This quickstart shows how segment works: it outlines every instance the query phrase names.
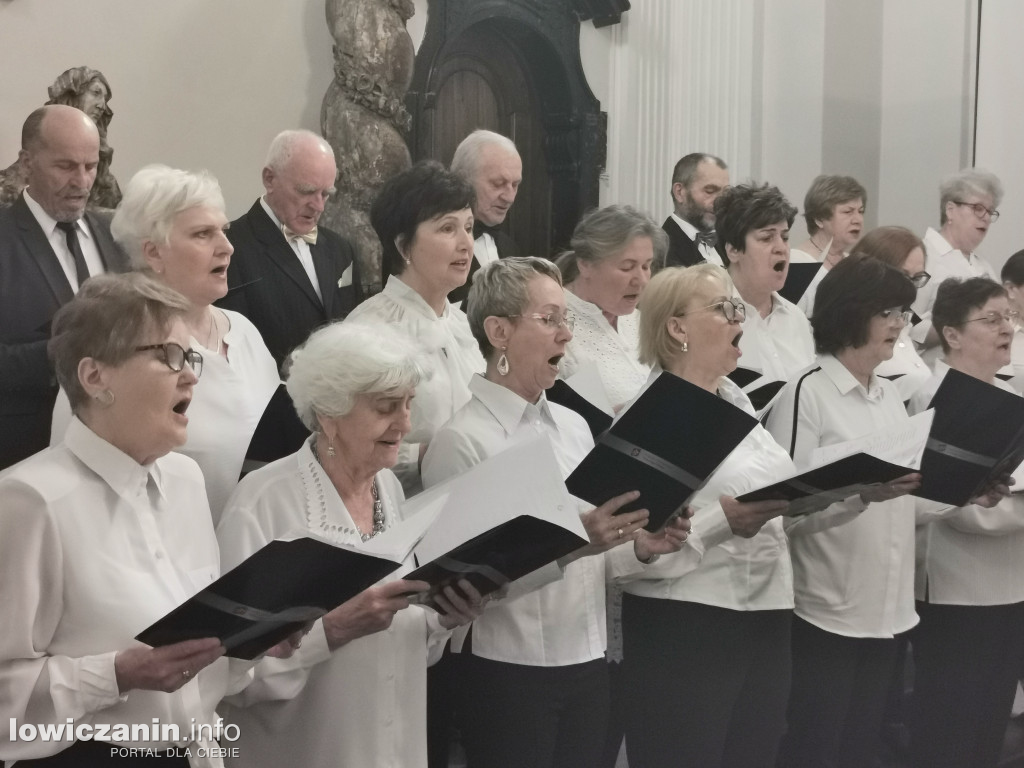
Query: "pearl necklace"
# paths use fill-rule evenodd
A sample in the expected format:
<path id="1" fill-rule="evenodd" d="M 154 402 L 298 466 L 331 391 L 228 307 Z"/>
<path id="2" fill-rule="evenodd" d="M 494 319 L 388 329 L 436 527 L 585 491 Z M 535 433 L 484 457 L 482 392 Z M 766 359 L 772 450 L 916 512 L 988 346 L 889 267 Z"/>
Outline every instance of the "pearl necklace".
<path id="1" fill-rule="evenodd" d="M 347 527 L 327 524 L 327 517 L 326 502 L 321 488 L 318 494 L 321 510 L 319 526 L 323 532 L 329 535 L 337 531 L 348 533 L 352 532 L 357 533 L 364 542 L 385 530 L 385 519 L 375 477 L 371 483 L 371 492 L 373 500 L 372 530 L 368 533 L 364 533 L 356 527 L 355 531 L 351 531 Z M 311 450 L 316 461 L 326 471 L 318 451 L 315 435 L 310 443 Z"/>

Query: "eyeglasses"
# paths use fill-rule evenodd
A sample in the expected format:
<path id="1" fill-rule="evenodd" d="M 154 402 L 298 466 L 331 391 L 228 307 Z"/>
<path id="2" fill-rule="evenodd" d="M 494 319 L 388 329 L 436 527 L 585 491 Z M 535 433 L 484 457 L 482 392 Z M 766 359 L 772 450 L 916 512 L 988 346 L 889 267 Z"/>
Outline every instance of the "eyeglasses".
<path id="1" fill-rule="evenodd" d="M 893 307 L 895 308 L 884 309 L 877 313 L 880 318 L 891 321 L 896 320 L 901 322 L 905 325 L 909 324 L 913 316 L 913 311 L 902 307 Z"/>
<path id="2" fill-rule="evenodd" d="M 915 288 L 919 289 L 925 286 L 930 281 L 931 276 L 926 270 L 913 275 L 908 276 Z"/>
<path id="3" fill-rule="evenodd" d="M 1013 324 L 1019 319 L 1020 313 L 1014 310 L 1009 310 L 1003 313 L 992 311 L 980 317 L 964 320 L 965 324 L 971 322 L 981 322 L 990 327 L 997 327 L 1003 322 Z"/>
<path id="4" fill-rule="evenodd" d="M 509 315 L 508 318 L 525 317 L 540 321 L 545 328 L 551 331 L 555 331 L 560 327 L 566 328 L 569 332 L 573 331 L 575 324 L 575 318 L 571 312 L 568 312 L 564 315 L 554 312 L 550 313 L 535 313 L 515 315 Z"/>
<path id="5" fill-rule="evenodd" d="M 983 219 L 987 213 L 992 222 L 997 221 L 1001 213 L 997 210 L 988 208 L 980 203 L 971 203 L 955 200 L 951 200 L 956 205 L 970 207 L 974 213 L 979 219 Z"/>
<path id="6" fill-rule="evenodd" d="M 203 365 L 203 358 L 201 354 L 190 348 L 186 350 L 175 342 L 162 343 L 136 347 L 134 351 L 139 352 L 154 350 L 160 350 L 162 360 L 173 372 L 180 373 L 187 362 L 192 369 L 197 379 L 201 376 Z"/>
<path id="7" fill-rule="evenodd" d="M 735 299 L 726 299 L 715 303 L 695 309 L 688 313 L 683 313 L 677 316 L 682 317 L 692 313 L 711 309 L 718 309 L 729 323 L 737 322 L 741 323 L 745 321 L 746 314 L 745 305 L 742 301 Z"/>

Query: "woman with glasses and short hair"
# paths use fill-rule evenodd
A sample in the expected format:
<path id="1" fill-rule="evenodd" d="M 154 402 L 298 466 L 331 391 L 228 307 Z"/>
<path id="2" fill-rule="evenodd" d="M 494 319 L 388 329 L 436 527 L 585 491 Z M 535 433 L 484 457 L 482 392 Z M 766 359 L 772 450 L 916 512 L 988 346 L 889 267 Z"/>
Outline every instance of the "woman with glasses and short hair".
<path id="1" fill-rule="evenodd" d="M 928 502 L 918 501 L 916 598 L 920 622 L 911 635 L 915 672 L 914 692 L 910 707 L 911 765 L 915 768 L 968 768 L 997 765 L 1020 674 L 1021 653 L 1024 648 L 1024 510 L 1024 498 L 995 494 L 963 507 L 938 509 Z M 924 411 L 950 368 L 1019 395 L 995 373 L 1009 363 L 1016 314 L 1003 287 L 986 277 L 947 280 L 938 289 L 931 316 L 946 358 L 936 363 L 935 375 L 911 398 L 910 412 Z"/>
<path id="2" fill-rule="evenodd" d="M 931 276 L 926 270 L 926 255 L 922 240 L 907 228 L 899 226 L 885 226 L 876 228 L 863 237 L 854 249 L 854 253 L 879 260 L 903 272 L 911 281 L 918 292 L 929 283 Z M 931 375 L 931 370 L 918 353 L 910 336 L 912 324 L 907 322 L 901 332 L 890 359 L 882 361 L 875 370 L 876 375 L 894 381 L 905 404 Z"/>
<path id="3" fill-rule="evenodd" d="M 680 552 L 664 556 L 638 573 L 620 578 L 623 585 L 624 672 L 630 712 L 626 722 L 626 740 L 630 765 L 652 768 L 696 765 L 705 768 L 747 768 L 772 766 L 782 730 L 789 684 L 789 637 L 793 602 L 791 569 L 786 538 L 779 516 L 789 505 L 780 501 L 742 503 L 734 497 L 794 473 L 793 462 L 758 423 L 708 480 L 691 502 L 693 537 Z M 735 296 L 729 273 L 715 265 L 705 264 L 684 268 L 669 268 L 658 272 L 646 289 L 640 328 L 640 358 L 653 368 L 649 383 L 661 376 L 677 376 L 752 415 L 754 410 L 745 394 L 728 377 L 740 358 L 739 344 L 745 323 L 746 304 Z M 700 443 L 702 435 L 685 433 L 679 439 Z"/>
<path id="4" fill-rule="evenodd" d="M 0 759 L 46 768 L 121 765 L 115 747 L 153 751 L 130 765 L 189 766 L 185 752 L 216 751 L 214 738 L 193 742 L 197 729 L 216 734 L 217 705 L 233 687 L 224 649 L 215 637 L 150 648 L 132 638 L 220 576 L 219 556 L 201 471 L 192 459 L 173 452 L 185 443 L 194 391 L 205 358 L 191 348 L 190 301 L 148 276 L 137 274 L 93 276 L 54 318 L 49 349 L 59 381 L 74 413 L 61 444 L 35 454 L 5 473 L 0 483 L 0 602 L 5 616 L 0 638 L 0 679 L 5 713 L 23 724 L 67 728 L 67 738 L 22 740 L 0 733 Z M 120 728 L 132 728 L 132 736 L 117 737 Z M 201 763 L 221 766 L 219 757 Z M 166 729 L 177 727 L 178 740 Z"/>
<path id="5" fill-rule="evenodd" d="M 913 473 L 879 486 L 802 519 L 786 520 L 794 573 L 795 616 L 792 633 L 792 689 L 778 766 L 832 765 L 862 768 L 873 763 L 879 743 L 881 723 L 898 645 L 897 635 L 917 624 L 913 598 L 914 510 L 908 493 L 919 485 L 920 475 Z M 767 421 L 768 429 L 801 470 L 808 468 L 816 448 L 852 440 L 909 419 L 895 384 L 876 375 L 877 366 L 892 355 L 916 292 L 910 279 L 900 271 L 876 259 L 850 255 L 829 272 L 819 285 L 812 324 L 818 356 L 816 366 L 788 382 Z"/>
<path id="6" fill-rule="evenodd" d="M 458 635 L 451 641 L 465 677 L 460 688 L 463 738 L 469 764 L 479 768 L 592 768 L 600 762 L 609 714 L 608 665 L 605 660 L 605 570 L 626 573 L 641 569 L 643 560 L 681 548 L 690 525 L 684 516 L 655 536 L 641 529 L 648 517 L 646 509 L 613 516 L 619 508 L 636 499 L 635 493 L 621 495 L 581 514 L 591 544 L 511 585 L 508 599 L 493 601 L 474 623 L 470 639 Z M 487 362 L 486 374 L 474 376 L 468 385 L 473 397 L 434 436 L 423 462 L 423 481 L 428 487 L 443 482 L 514 444 L 543 434 L 550 438 L 561 472 L 566 478 L 595 445 L 583 417 L 546 399 L 545 390 L 553 385 L 573 330 L 559 271 L 551 262 L 533 257 L 511 257 L 488 264 L 476 273 L 467 300 L 470 327 Z"/>
<path id="7" fill-rule="evenodd" d="M 222 192 L 216 179 L 205 171 L 193 172 L 153 164 L 138 171 L 129 182 L 111 224 L 111 234 L 128 255 L 133 267 L 185 296 L 190 305 L 184 319 L 189 332 L 189 345 L 203 355 L 205 376 L 190 406 L 191 426 L 186 443 L 178 450 L 196 460 L 202 469 L 215 525 L 239 478 L 250 442 L 264 411 L 281 382 L 277 368 L 256 327 L 242 314 L 212 306 L 227 293 L 227 270 L 234 249 L 225 235 L 228 224 Z M 62 440 L 68 417 L 67 400 L 61 397 L 55 408 L 51 443 Z"/>
<path id="8" fill-rule="evenodd" d="M 977 168 L 966 168 L 942 180 L 940 187 L 940 227 L 938 231 L 929 227 L 923 238 L 931 281 L 919 291 L 912 308 L 921 320 L 914 326 L 912 338 L 927 351 L 923 356 L 926 362 L 933 363 L 937 355 L 940 340 L 931 322 L 931 311 L 939 285 L 947 278 L 988 277 L 998 282 L 998 275 L 990 263 L 975 252 L 986 237 L 989 228 L 999 217 L 998 207 L 1003 199 L 1003 184 L 993 173 Z"/>

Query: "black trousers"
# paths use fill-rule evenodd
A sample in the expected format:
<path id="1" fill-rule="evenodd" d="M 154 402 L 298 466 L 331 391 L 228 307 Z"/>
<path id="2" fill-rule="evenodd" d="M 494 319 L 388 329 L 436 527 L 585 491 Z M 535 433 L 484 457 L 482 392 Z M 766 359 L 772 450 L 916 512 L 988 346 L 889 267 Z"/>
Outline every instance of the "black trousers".
<path id="1" fill-rule="evenodd" d="M 595 768 L 603 751 L 608 717 L 608 665 L 604 658 L 581 664 L 557 667 L 539 667 L 497 662 L 467 654 L 462 663 L 465 695 L 462 699 L 463 740 L 469 768 Z"/>
<path id="2" fill-rule="evenodd" d="M 449 764 L 449 755 L 453 732 L 457 725 L 458 693 L 462 684 L 459 664 L 464 654 L 451 653 L 450 642 L 445 644 L 441 659 L 427 669 L 427 732 L 428 768 L 447 768 Z"/>
<path id="3" fill-rule="evenodd" d="M 760 768 L 774 765 L 776 750 L 785 725 L 784 716 L 790 681 L 791 610 L 739 611 L 681 601 L 645 598 L 627 594 L 623 598 L 624 669 L 628 702 L 631 714 L 626 723 L 626 744 L 630 768 Z"/>
<path id="4" fill-rule="evenodd" d="M 881 724 L 893 673 L 898 643 L 896 639 L 855 638 L 838 635 L 821 629 L 798 617 L 794 617 L 792 640 L 793 666 L 792 690 L 788 711 L 788 728 L 782 742 L 778 764 L 782 768 L 862 768 L 872 765 L 879 750 Z"/>
<path id="5" fill-rule="evenodd" d="M 30 760 L 18 760 L 16 765 L 21 768 L 189 768 L 189 763 L 184 750 L 168 750 L 153 756 L 121 756 L 111 751 L 123 749 L 121 745 L 89 740 L 76 742 L 67 749 L 49 757 Z M 197 747 L 192 745 L 193 755 Z"/>
<path id="6" fill-rule="evenodd" d="M 992 768 L 997 765 L 1010 715 L 1024 652 L 1024 603 L 995 606 L 955 606 L 917 602 L 917 609 L 921 622 L 911 635 L 916 670 L 914 692 L 910 707 L 911 765 L 922 768 Z"/>

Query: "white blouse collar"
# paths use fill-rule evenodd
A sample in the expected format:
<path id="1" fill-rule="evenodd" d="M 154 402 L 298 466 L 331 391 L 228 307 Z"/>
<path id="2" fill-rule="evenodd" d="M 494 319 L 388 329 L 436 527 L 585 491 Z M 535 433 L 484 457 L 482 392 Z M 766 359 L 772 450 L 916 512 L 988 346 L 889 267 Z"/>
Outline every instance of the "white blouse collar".
<path id="1" fill-rule="evenodd" d="M 76 416 L 73 416 L 64 438 L 64 444 L 69 451 L 105 482 L 122 498 L 133 499 L 138 493 L 140 488 L 145 489 L 151 476 L 160 495 L 165 496 L 160 468 L 155 462 L 149 465 L 142 465 L 94 432 Z"/>

